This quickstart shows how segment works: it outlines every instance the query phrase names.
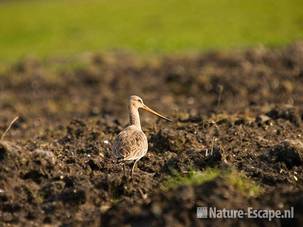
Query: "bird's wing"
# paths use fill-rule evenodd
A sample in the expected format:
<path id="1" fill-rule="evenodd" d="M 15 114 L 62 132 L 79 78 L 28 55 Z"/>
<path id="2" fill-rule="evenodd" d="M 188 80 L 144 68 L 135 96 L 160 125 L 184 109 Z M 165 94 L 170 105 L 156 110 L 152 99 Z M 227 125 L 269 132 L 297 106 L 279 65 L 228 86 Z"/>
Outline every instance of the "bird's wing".
<path id="1" fill-rule="evenodd" d="M 113 145 L 113 151 L 115 155 L 118 159 L 129 160 L 134 160 L 142 156 L 147 151 L 148 145 L 147 140 L 145 134 L 141 131 L 140 130 L 129 127 L 119 133 L 119 134 L 116 138 Z"/>

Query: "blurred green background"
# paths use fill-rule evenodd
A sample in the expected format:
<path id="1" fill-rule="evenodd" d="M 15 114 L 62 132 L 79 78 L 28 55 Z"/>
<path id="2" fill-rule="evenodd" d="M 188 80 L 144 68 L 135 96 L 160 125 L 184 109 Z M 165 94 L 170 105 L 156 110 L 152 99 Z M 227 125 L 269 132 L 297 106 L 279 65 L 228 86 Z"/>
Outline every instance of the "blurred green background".
<path id="1" fill-rule="evenodd" d="M 68 56 L 87 51 L 109 51 L 115 49 L 121 49 L 142 54 L 148 54 L 190 52 L 213 49 L 241 48 L 263 44 L 270 46 L 279 46 L 303 38 L 303 0 L 189 0 L 185 1 L 179 0 L 124 0 L 106 1 L 86 0 L 80 1 L 62 0 L 42 1 L 24 0 L 22 1 L 0 1 L 0 62 L 13 61 L 23 56 L 32 55 L 40 57 Z"/>

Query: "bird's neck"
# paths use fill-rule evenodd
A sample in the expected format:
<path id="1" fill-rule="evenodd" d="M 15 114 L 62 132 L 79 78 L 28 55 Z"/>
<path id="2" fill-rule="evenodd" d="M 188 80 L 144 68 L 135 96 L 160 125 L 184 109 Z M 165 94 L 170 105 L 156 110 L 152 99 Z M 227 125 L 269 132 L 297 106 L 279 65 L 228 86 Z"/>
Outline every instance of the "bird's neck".
<path id="1" fill-rule="evenodd" d="M 129 107 L 130 113 L 130 124 L 133 125 L 134 125 L 140 129 L 141 129 L 141 126 L 139 113 L 138 108 L 131 106 Z"/>

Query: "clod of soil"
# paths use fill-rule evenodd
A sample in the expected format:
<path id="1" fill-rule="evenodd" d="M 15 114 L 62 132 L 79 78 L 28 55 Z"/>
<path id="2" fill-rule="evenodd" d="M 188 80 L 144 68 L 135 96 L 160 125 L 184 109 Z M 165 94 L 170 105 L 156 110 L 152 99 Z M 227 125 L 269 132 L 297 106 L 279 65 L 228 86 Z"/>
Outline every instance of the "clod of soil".
<path id="1" fill-rule="evenodd" d="M 302 166 L 303 162 L 303 144 L 301 141 L 297 140 L 287 140 L 273 147 L 267 152 L 264 154 L 264 158 L 273 163 L 278 162 L 285 163 L 286 166 L 291 169 L 295 166 Z"/>

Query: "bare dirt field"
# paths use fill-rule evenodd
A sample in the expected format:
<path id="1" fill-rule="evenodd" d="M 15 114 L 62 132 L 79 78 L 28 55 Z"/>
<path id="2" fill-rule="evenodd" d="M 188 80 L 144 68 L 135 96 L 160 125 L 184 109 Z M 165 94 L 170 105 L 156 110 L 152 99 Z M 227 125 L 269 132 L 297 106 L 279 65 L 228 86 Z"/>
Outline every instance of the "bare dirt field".
<path id="1" fill-rule="evenodd" d="M 282 225 L 303 226 L 303 132 L 302 128 L 303 112 L 303 44 L 297 43 L 282 49 L 270 49 L 260 48 L 226 53 L 219 52 L 190 56 L 170 56 L 141 60 L 137 57 L 124 54 L 101 55 L 91 54 L 79 59 L 82 64 L 70 68 L 70 62 L 62 60 L 51 60 L 44 62 L 32 59 L 25 59 L 13 65 L 0 75 L 0 131 L 4 131 L 15 116 L 21 116 L 0 144 L 0 223 L 7 225 L 61 225 L 65 226 L 84 225 L 121 226 L 129 224 L 133 226 L 241 226 L 278 226 Z M 122 166 L 117 164 L 111 152 L 110 145 L 114 138 L 128 123 L 127 106 L 128 96 L 133 94 L 141 96 L 147 105 L 173 119 L 172 123 L 160 120 L 147 113 L 141 113 L 142 127 L 149 140 L 149 152 L 139 163 L 133 179 L 123 177 Z M 219 208 L 244 209 L 251 207 L 258 209 L 286 209 L 294 206 L 295 219 L 277 219 L 270 221 L 255 219 L 228 219 L 222 220 L 196 219 L 197 206 L 213 206 Z M 217 170 L 219 174 L 202 183 L 167 186 L 168 179 L 179 178 L 185 180 L 191 171 Z M 227 172 L 239 173 L 253 186 L 247 186 L 227 179 Z M 257 188 L 257 193 L 250 193 L 253 187 Z"/>

